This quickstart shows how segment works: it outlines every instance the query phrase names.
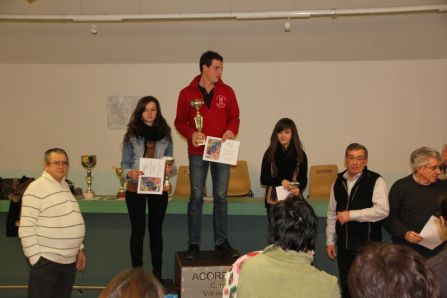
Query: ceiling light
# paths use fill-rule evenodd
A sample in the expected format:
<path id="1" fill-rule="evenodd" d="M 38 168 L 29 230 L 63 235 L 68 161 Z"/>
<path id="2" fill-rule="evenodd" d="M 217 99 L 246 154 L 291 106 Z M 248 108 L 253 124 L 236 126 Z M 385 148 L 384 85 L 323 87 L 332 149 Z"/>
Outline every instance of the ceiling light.
<path id="1" fill-rule="evenodd" d="M 90 31 L 92 35 L 96 35 L 98 32 L 98 28 L 96 23 L 94 22 L 91 24 Z"/>
<path id="2" fill-rule="evenodd" d="M 291 31 L 291 27 L 290 18 L 288 18 L 284 25 L 284 32 L 289 32 Z"/>

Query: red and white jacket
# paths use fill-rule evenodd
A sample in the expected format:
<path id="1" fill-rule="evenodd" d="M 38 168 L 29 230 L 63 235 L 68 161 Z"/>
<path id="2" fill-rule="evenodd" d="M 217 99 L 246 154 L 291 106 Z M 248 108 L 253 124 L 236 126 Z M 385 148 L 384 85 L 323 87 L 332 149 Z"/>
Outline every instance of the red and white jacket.
<path id="1" fill-rule="evenodd" d="M 240 121 L 239 116 L 239 109 L 235 94 L 232 88 L 219 79 L 215 86 L 210 108 L 205 104 L 201 107 L 200 112 L 203 118 L 203 127 L 202 132 L 207 136 L 211 136 L 221 138 L 225 131 L 230 130 L 237 136 Z M 204 150 L 203 146 L 195 147 L 192 145 L 191 138 L 192 134 L 197 130 L 195 126 L 194 116 L 196 115 L 196 109 L 190 105 L 193 99 L 203 99 L 199 86 L 200 75 L 193 79 L 189 85 L 180 91 L 177 106 L 176 118 L 174 124 L 179 133 L 188 140 L 188 155 L 202 155 Z"/>

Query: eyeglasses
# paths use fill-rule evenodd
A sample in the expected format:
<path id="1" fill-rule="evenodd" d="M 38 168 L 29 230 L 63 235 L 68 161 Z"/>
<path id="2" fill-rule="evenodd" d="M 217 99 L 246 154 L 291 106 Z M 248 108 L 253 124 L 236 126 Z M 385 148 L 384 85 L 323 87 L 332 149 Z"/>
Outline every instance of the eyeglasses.
<path id="1" fill-rule="evenodd" d="M 360 161 L 360 162 L 365 160 L 367 158 L 364 156 L 354 156 L 350 155 L 346 157 L 348 160 L 352 161 L 357 160 L 355 161 Z"/>
<path id="2" fill-rule="evenodd" d="M 432 166 L 424 166 L 424 168 L 430 169 L 432 171 L 439 170 L 441 169 L 440 165 L 436 165 Z"/>
<path id="3" fill-rule="evenodd" d="M 69 162 L 67 161 L 51 161 L 53 162 L 49 162 L 48 164 L 58 166 L 68 166 L 69 164 Z"/>

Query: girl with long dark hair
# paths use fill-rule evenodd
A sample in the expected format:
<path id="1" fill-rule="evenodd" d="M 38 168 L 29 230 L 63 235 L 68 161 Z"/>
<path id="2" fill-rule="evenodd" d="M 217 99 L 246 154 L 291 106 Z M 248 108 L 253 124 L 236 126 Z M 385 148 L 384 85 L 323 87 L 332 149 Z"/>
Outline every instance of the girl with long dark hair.
<path id="1" fill-rule="evenodd" d="M 308 164 L 307 157 L 304 151 L 295 123 L 290 118 L 282 118 L 276 124 L 271 135 L 270 144 L 263 156 L 261 172 L 261 184 L 266 186 L 265 200 L 268 216 L 272 206 L 278 203 L 276 192 L 276 187 L 281 186 L 290 191 L 293 195 L 302 197 L 302 193 L 307 185 L 307 170 Z"/>
<path id="2" fill-rule="evenodd" d="M 159 102 L 155 97 L 147 96 L 140 99 L 130 119 L 123 141 L 121 166 L 123 170 L 123 175 L 127 178 L 126 201 L 131 224 L 130 250 L 132 263 L 133 267 L 143 267 L 143 244 L 145 232 L 146 218 L 146 203 L 149 209 L 148 224 L 152 267 L 152 271 L 157 278 L 162 282 L 162 253 L 163 249 L 162 226 L 168 203 L 168 189 L 164 189 L 162 194 L 137 194 L 138 180 L 139 176 L 144 174 L 139 168 L 139 164 L 140 158 L 162 158 L 165 156 L 173 156 L 173 144 L 172 140 L 171 129 L 167 122 L 162 115 Z M 174 171 L 174 166 L 167 166 L 165 170 L 165 174 L 170 174 Z"/>

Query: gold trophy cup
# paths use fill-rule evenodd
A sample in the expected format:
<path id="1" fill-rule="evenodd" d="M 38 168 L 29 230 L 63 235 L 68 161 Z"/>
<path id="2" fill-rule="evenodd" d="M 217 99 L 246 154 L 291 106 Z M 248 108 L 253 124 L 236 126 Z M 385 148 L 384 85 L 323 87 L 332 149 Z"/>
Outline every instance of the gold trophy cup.
<path id="1" fill-rule="evenodd" d="M 87 189 L 84 193 L 84 198 L 87 199 L 93 199 L 95 195 L 94 191 L 92 189 L 92 183 L 93 179 L 92 174 L 92 169 L 96 164 L 96 155 L 81 155 L 81 162 L 83 167 L 87 169 L 87 178 L 86 176 L 87 182 Z"/>
<path id="2" fill-rule="evenodd" d="M 125 198 L 125 190 L 124 186 L 125 184 L 125 180 L 123 176 L 122 177 L 123 172 L 122 168 L 118 167 L 113 167 L 113 170 L 115 174 L 119 180 L 120 184 L 120 188 L 117 194 L 117 199 L 120 200 L 124 200 Z"/>
<path id="3" fill-rule="evenodd" d="M 295 182 L 291 181 L 293 182 L 289 182 L 289 185 L 291 189 L 293 189 L 297 187 L 299 187 L 299 182 Z"/>
<path id="4" fill-rule="evenodd" d="M 300 182 L 296 182 L 292 181 L 290 183 L 289 181 L 289 186 L 291 191 L 292 191 L 297 188 L 298 188 L 300 184 L 298 183 Z"/>
<path id="5" fill-rule="evenodd" d="M 170 175 L 165 174 L 164 185 L 164 189 L 168 191 L 168 193 L 171 193 L 172 191 L 172 185 L 170 181 L 169 182 Z M 173 165 L 175 160 L 173 157 L 169 156 L 166 156 L 162 158 L 165 160 L 165 167 L 167 166 L 171 166 Z"/>
<path id="6" fill-rule="evenodd" d="M 196 127 L 199 134 L 203 133 L 202 132 L 203 124 L 203 117 L 200 113 L 200 108 L 203 106 L 204 102 L 202 99 L 194 99 L 192 100 L 191 101 L 191 106 L 195 108 L 196 110 L 196 114 L 194 118 L 195 124 Z M 204 145 L 205 145 L 205 140 L 202 138 L 198 140 L 197 143 L 199 146 Z"/>

